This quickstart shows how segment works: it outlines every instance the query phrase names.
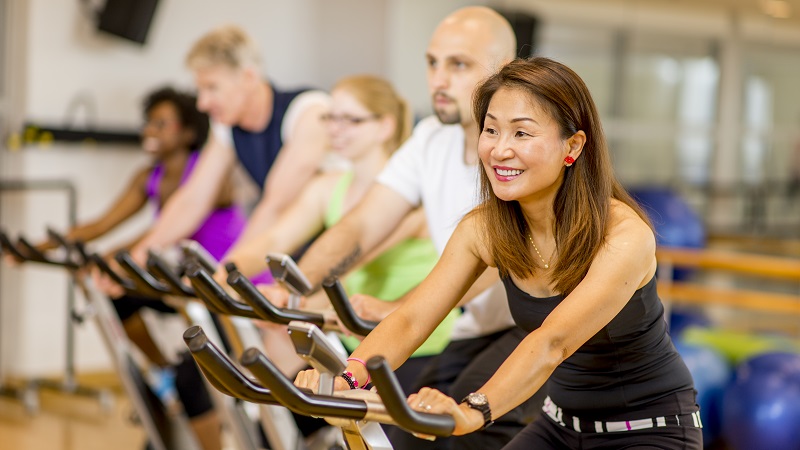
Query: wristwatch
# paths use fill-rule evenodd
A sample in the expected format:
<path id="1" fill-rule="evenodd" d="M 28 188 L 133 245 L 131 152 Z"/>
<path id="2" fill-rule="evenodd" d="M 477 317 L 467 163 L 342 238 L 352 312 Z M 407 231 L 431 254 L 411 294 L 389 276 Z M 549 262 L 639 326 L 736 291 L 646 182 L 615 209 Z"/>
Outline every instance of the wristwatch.
<path id="1" fill-rule="evenodd" d="M 467 395 L 460 403 L 466 403 L 468 407 L 480 411 L 483 415 L 484 419 L 484 423 L 480 430 L 485 429 L 494 423 L 491 419 L 491 410 L 486 395 L 482 393 L 474 392 Z"/>

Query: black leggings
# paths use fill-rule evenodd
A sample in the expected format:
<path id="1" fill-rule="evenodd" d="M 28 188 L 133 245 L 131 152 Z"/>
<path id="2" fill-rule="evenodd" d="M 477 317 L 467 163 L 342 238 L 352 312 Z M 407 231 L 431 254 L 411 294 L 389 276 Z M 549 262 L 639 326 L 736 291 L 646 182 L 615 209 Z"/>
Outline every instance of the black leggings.
<path id="1" fill-rule="evenodd" d="M 583 449 L 609 450 L 628 449 L 658 449 L 673 450 L 684 449 L 703 450 L 702 428 L 683 426 L 671 426 L 638 430 L 618 432 L 595 433 L 577 432 L 563 427 L 544 414 L 541 418 L 533 422 L 520 432 L 503 450 L 556 449 L 572 450 Z"/>
<path id="2" fill-rule="evenodd" d="M 442 353 L 432 358 L 416 380 L 415 386 L 412 392 L 416 392 L 422 387 L 432 387 L 446 393 L 458 402 L 469 393 L 477 390 L 484 385 L 528 333 L 516 326 L 490 335 L 476 338 L 452 341 Z M 465 450 L 480 450 L 499 449 L 505 445 L 529 423 L 537 418 L 547 393 L 546 384 L 533 397 L 496 420 L 494 424 L 483 431 L 446 439 L 438 438 L 433 442 L 417 438 L 398 428 L 392 429 L 388 436 L 395 449 L 434 450 L 450 449 Z"/>
<path id="3" fill-rule="evenodd" d="M 190 419 L 205 414 L 213 409 L 213 404 L 202 375 L 190 353 L 187 351 L 180 354 L 180 362 L 174 367 L 176 391 L 187 415 Z M 164 313 L 176 313 L 176 310 L 160 300 L 147 298 L 141 298 L 128 295 L 112 300 L 112 303 L 121 321 L 125 321 L 135 314 L 141 309 L 146 307 Z"/>
<path id="4" fill-rule="evenodd" d="M 176 310 L 162 301 L 157 299 L 156 299 L 126 295 L 115 299 L 111 302 L 115 309 L 121 321 L 125 322 L 129 318 L 135 314 L 141 309 L 145 307 L 161 312 L 168 313 L 176 313 Z"/>
<path id="5" fill-rule="evenodd" d="M 615 450 L 620 449 L 654 449 L 677 450 L 682 449 L 703 450 L 702 428 L 676 421 L 667 421 L 665 426 L 626 431 L 599 432 L 578 432 L 554 420 L 542 411 L 540 418 L 521 431 L 503 450 L 552 449 L 562 449 L 566 450 L 581 449 Z M 684 417 L 699 410 L 696 401 L 695 391 L 687 390 L 674 393 L 647 406 L 637 408 L 635 417 L 660 417 L 666 415 L 666 410 Z M 620 420 L 618 416 L 612 420 Z"/>
<path id="6" fill-rule="evenodd" d="M 175 368 L 175 385 L 178 397 L 183 405 L 185 412 L 190 419 L 203 415 L 213 409 L 213 404 L 202 375 L 189 351 L 180 354 L 181 360 Z"/>

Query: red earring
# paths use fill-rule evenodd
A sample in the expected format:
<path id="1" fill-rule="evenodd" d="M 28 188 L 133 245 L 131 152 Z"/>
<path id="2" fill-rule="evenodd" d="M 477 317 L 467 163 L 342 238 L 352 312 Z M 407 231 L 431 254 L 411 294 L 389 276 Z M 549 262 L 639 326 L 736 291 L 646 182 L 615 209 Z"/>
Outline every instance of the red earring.
<path id="1" fill-rule="evenodd" d="M 572 157 L 570 156 L 566 156 L 564 160 L 566 164 L 567 167 L 571 166 L 575 161 L 576 160 Z"/>

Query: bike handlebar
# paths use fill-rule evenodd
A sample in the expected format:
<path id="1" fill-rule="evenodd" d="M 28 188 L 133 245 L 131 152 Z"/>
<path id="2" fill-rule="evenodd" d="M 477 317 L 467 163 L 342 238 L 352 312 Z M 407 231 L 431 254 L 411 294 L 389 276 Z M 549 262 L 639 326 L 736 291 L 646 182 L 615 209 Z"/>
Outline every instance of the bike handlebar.
<path id="1" fill-rule="evenodd" d="M 193 288 L 184 284 L 179 277 L 169 266 L 166 261 L 153 251 L 149 251 L 146 265 L 148 270 L 161 280 L 164 284 L 170 288 L 172 294 L 177 295 L 191 297 L 195 297 L 196 294 Z"/>
<path id="2" fill-rule="evenodd" d="M 23 261 L 27 260 L 27 257 L 19 251 L 19 249 L 13 244 L 8 236 L 4 231 L 0 230 L 0 248 L 9 253 L 15 259 L 19 261 Z"/>
<path id="3" fill-rule="evenodd" d="M 251 306 L 241 303 L 230 297 L 227 293 L 198 262 L 190 262 L 187 266 L 186 275 L 189 279 L 198 297 L 202 300 L 212 309 L 216 312 L 223 314 L 238 316 L 255 319 L 260 319 L 260 315 L 256 314 Z"/>
<path id="4" fill-rule="evenodd" d="M 260 381 L 269 388 L 273 395 L 285 406 L 296 413 L 318 417 L 326 416 L 358 420 L 364 419 L 368 411 L 367 405 L 363 400 L 359 400 L 340 397 L 313 394 L 302 391 L 283 375 L 275 365 L 258 350 L 254 348 L 250 348 L 243 353 L 240 362 L 245 367 Z"/>
<path id="5" fill-rule="evenodd" d="M 114 258 L 124 271 L 125 270 L 139 290 L 143 292 L 149 292 L 155 296 L 159 296 L 172 293 L 171 289 L 163 283 L 157 280 L 148 272 L 136 263 L 127 251 L 121 250 L 115 254 Z"/>
<path id="6" fill-rule="evenodd" d="M 200 326 L 192 326 L 184 332 L 183 339 L 201 370 L 212 385 L 223 393 L 230 396 L 261 404 L 280 404 L 268 389 L 256 384 L 244 375 L 224 354 L 218 347 L 209 340 Z"/>
<path id="7" fill-rule="evenodd" d="M 244 302 L 246 302 L 261 319 L 280 324 L 286 325 L 293 321 L 299 321 L 311 323 L 321 328 L 325 325 L 325 319 L 321 314 L 311 313 L 277 307 L 273 304 L 244 276 L 237 270 L 232 270 L 228 275 L 227 282 L 239 295 Z"/>
<path id="8" fill-rule="evenodd" d="M 398 426 L 404 429 L 415 433 L 446 437 L 451 435 L 455 426 L 453 417 L 449 415 L 424 413 L 413 410 L 409 407 L 401 387 L 385 359 L 381 356 L 374 356 L 368 360 L 366 365 L 373 384 L 377 389 L 387 410 Z"/>
<path id="9" fill-rule="evenodd" d="M 64 235 L 47 226 L 47 234 L 50 239 L 66 249 L 69 255 L 76 255 L 78 259 L 76 262 L 77 265 L 82 266 L 88 264 L 88 257 L 83 251 L 82 247 L 79 246 L 77 242 L 68 241 Z"/>
<path id="10" fill-rule="evenodd" d="M 122 287 L 127 291 L 133 293 L 139 293 L 136 286 L 132 280 L 124 278 L 119 274 L 110 268 L 109 264 L 98 254 L 94 253 L 89 255 L 89 261 L 114 282 Z"/>
<path id="11" fill-rule="evenodd" d="M 195 241 L 187 239 L 181 241 L 179 245 L 186 257 L 198 263 L 202 268 L 211 273 L 213 273 L 217 270 L 218 262 L 202 245 Z"/>
<path id="12" fill-rule="evenodd" d="M 342 324 L 349 330 L 357 335 L 366 336 L 377 326 L 378 322 L 365 320 L 358 316 L 353 309 L 349 301 L 346 293 L 340 281 L 335 277 L 328 277 L 323 281 L 322 286 L 328 297 Z"/>

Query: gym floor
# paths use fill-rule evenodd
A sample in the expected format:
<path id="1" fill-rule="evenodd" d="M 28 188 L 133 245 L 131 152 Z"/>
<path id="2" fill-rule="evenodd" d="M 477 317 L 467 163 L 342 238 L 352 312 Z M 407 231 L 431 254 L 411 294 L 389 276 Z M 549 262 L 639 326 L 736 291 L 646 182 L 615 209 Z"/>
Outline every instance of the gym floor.
<path id="1" fill-rule="evenodd" d="M 19 401 L 0 397 L 0 450 L 109 450 L 140 450 L 145 448 L 145 436 L 142 428 L 131 422 L 129 417 L 132 410 L 129 403 L 125 397 L 115 393 L 112 411 L 104 411 L 96 399 L 79 397 L 49 390 L 40 390 L 39 395 L 40 406 L 38 412 L 32 415 L 27 413 Z"/>

